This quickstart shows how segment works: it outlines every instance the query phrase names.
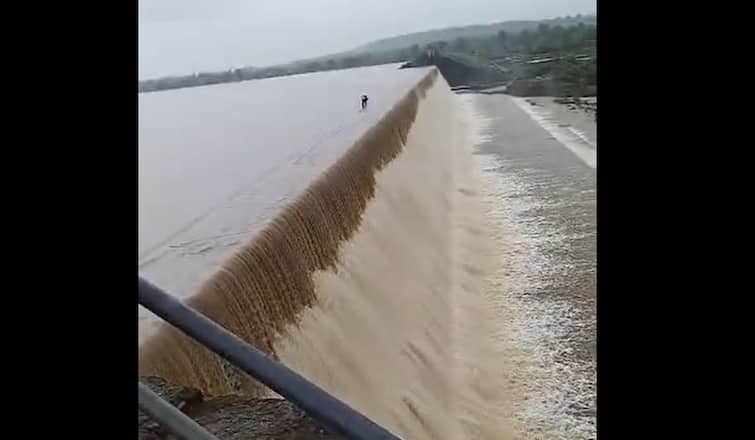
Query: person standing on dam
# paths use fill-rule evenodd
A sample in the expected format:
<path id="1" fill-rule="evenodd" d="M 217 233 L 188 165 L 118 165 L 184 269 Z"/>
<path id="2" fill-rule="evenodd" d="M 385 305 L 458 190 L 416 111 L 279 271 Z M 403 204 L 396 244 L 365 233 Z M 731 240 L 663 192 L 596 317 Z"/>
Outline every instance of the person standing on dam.
<path id="1" fill-rule="evenodd" d="M 364 110 L 366 109 L 368 98 L 367 94 L 362 94 L 361 97 L 361 109 Z"/>

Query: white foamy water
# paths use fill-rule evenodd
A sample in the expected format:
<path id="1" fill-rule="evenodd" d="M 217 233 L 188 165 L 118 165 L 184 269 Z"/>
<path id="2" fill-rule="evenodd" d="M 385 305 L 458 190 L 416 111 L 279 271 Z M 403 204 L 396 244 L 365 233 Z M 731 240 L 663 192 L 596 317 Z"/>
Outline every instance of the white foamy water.
<path id="1" fill-rule="evenodd" d="M 476 164 L 483 177 L 486 217 L 492 226 L 492 238 L 498 245 L 500 259 L 495 273 L 488 285 L 488 294 L 499 307 L 510 309 L 505 320 L 500 320 L 497 333 L 498 341 L 505 349 L 514 370 L 510 371 L 514 385 L 512 415 L 521 439 L 592 439 L 596 437 L 595 415 L 574 410 L 594 408 L 596 375 L 594 363 L 581 361 L 569 356 L 573 349 L 569 342 L 569 332 L 576 327 L 595 326 L 593 322 L 583 322 L 576 306 L 567 300 L 542 294 L 553 281 L 569 276 L 572 264 L 541 251 L 546 247 L 567 248 L 567 235 L 544 222 L 538 221 L 529 214 L 535 208 L 542 207 L 542 200 L 532 197 L 534 182 L 526 178 L 527 171 L 518 169 L 499 154 L 476 154 Z M 491 128 L 494 121 L 475 108 L 476 95 L 464 95 L 465 103 L 475 117 L 476 141 L 478 145 L 492 140 Z"/>

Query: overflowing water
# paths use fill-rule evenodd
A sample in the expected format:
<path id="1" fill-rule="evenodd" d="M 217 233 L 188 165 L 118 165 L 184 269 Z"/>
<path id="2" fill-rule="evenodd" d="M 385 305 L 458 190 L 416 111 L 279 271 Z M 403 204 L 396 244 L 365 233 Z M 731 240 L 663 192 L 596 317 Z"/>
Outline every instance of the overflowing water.
<path id="1" fill-rule="evenodd" d="M 526 414 L 533 391 L 527 384 L 542 381 L 535 333 L 526 333 L 531 314 L 515 295 L 524 279 L 507 276 L 512 271 L 527 271 L 536 283 L 535 269 L 558 270 L 542 260 L 524 267 L 510 249 L 525 246 L 523 237 L 501 213 L 495 191 L 495 182 L 479 171 L 486 166 L 473 156 L 474 146 L 484 140 L 484 123 L 465 100 L 451 93 L 444 79 L 433 69 L 396 70 L 394 65 L 140 95 L 140 271 L 153 282 L 187 299 L 190 304 L 231 331 L 287 365 L 405 439 L 485 439 L 528 438 L 529 425 L 543 419 Z M 179 384 L 196 387 L 211 395 L 242 394 L 266 396 L 272 393 L 168 326 L 155 326 L 154 318 L 140 310 L 140 375 L 157 375 Z M 368 111 L 359 112 L 359 95 L 370 94 Z M 542 438 L 558 438 L 541 430 Z"/>
<path id="2" fill-rule="evenodd" d="M 396 65 L 389 65 L 175 90 L 139 95 L 139 271 L 171 294 L 185 297 L 196 291 L 202 282 L 219 269 L 230 254 L 254 235 L 371 127 L 427 73 L 427 69 L 398 70 Z M 154 319 L 140 308 L 140 341 L 148 336 Z M 359 99 L 362 92 L 370 95 L 367 111 L 360 111 Z"/>

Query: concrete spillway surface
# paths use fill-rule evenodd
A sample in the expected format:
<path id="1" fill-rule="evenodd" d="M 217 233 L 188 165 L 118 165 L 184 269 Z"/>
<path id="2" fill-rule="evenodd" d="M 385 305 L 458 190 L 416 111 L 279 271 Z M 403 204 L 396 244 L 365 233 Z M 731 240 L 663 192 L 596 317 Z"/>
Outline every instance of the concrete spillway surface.
<path id="1" fill-rule="evenodd" d="M 311 180 L 333 162 L 427 73 L 429 69 L 400 70 L 394 65 L 381 66 L 175 90 L 139 95 L 139 269 L 142 274 L 174 295 L 187 296 L 213 271 L 232 250 L 251 236 L 288 200 L 303 190 Z M 141 339 L 147 336 L 152 318 L 140 308 Z M 367 111 L 359 111 L 359 98 L 363 92 L 370 96 Z"/>
<path id="2" fill-rule="evenodd" d="M 501 262 L 492 278 L 496 280 L 494 291 L 498 301 L 518 312 L 501 323 L 500 338 L 511 343 L 523 355 L 511 354 L 517 366 L 510 374 L 517 385 L 511 392 L 518 396 L 512 416 L 527 434 L 524 438 L 567 439 L 588 439 L 596 437 L 596 235 L 596 191 L 597 143 L 594 118 L 553 103 L 551 98 L 514 98 L 503 95 L 463 95 L 474 110 L 479 126 L 476 159 L 484 177 L 488 220 L 494 224 L 495 237 L 499 244 Z"/>

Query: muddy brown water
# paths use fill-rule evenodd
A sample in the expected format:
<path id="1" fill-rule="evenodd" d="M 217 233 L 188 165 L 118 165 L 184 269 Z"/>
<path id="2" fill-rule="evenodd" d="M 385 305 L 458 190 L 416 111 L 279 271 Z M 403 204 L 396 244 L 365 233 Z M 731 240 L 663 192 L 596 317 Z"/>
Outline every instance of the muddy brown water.
<path id="1" fill-rule="evenodd" d="M 541 411 L 524 403 L 543 392 L 542 354 L 532 349 L 533 338 L 520 324 L 532 321 L 530 306 L 518 300 L 522 283 L 540 286 L 536 278 L 500 276 L 523 270 L 514 249 L 533 249 L 537 237 L 523 237 L 513 214 L 503 219 L 490 209 L 506 204 L 474 153 L 487 146 L 473 135 L 481 131 L 476 107 L 450 92 L 445 80 L 431 69 L 396 70 L 394 65 L 140 95 L 140 273 L 177 296 L 403 438 L 422 439 L 576 438 L 552 427 L 564 421 L 572 423 L 565 413 Z M 214 396 L 237 394 L 267 397 L 275 395 L 140 309 L 140 374 L 159 376 Z M 371 95 L 367 112 L 359 112 L 360 93 Z"/>

